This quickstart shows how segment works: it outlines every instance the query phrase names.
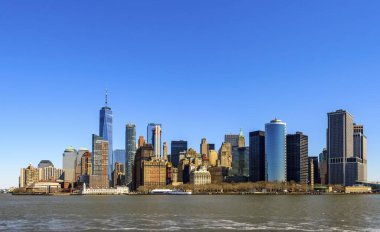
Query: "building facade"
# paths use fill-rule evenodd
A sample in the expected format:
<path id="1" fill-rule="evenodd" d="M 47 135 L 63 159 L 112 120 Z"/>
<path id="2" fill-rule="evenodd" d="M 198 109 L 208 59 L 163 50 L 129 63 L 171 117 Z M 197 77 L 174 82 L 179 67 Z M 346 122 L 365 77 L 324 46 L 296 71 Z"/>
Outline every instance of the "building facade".
<path id="1" fill-rule="evenodd" d="M 190 177 L 190 183 L 196 185 L 202 185 L 211 184 L 211 175 L 209 171 L 207 171 L 207 168 L 203 168 L 205 167 L 201 168 L 199 169 L 201 170 L 196 170 L 191 172 Z"/>
<path id="2" fill-rule="evenodd" d="M 107 140 L 103 140 L 101 136 L 93 135 L 92 144 L 92 165 L 93 171 L 92 169 L 92 174 L 90 177 L 90 187 L 93 188 L 108 188 L 110 184 L 110 182 L 108 172 L 108 166 L 109 162 L 108 161 L 109 153 L 108 142 Z"/>
<path id="3" fill-rule="evenodd" d="M 308 173 L 308 136 L 303 134 L 302 132 L 298 132 L 295 134 L 288 134 L 286 137 L 286 162 L 287 180 L 288 182 L 293 181 L 299 183 L 306 184 L 309 182 Z"/>
<path id="4" fill-rule="evenodd" d="M 111 109 L 108 105 L 108 94 L 106 91 L 105 106 L 101 108 L 100 112 L 99 129 L 99 136 L 103 138 L 104 140 L 108 142 L 108 171 L 107 169 L 108 179 L 111 180 L 112 178 L 112 173 L 114 165 L 113 144 L 113 114 Z"/>
<path id="5" fill-rule="evenodd" d="M 126 125 L 126 132 L 125 137 L 126 141 L 125 142 L 126 158 L 125 169 L 126 181 L 126 185 L 130 185 L 132 182 L 133 166 L 135 158 L 136 152 L 136 128 L 135 124 L 130 123 Z M 143 146 L 145 142 L 144 138 L 142 136 L 142 140 L 140 137 L 139 139 L 139 143 L 142 142 L 141 146 Z"/>
<path id="6" fill-rule="evenodd" d="M 249 133 L 249 157 L 250 155 L 249 162 L 249 175 L 250 181 L 254 182 L 265 181 L 267 178 L 265 151 L 265 132 L 263 131 L 255 131 Z"/>
<path id="7" fill-rule="evenodd" d="M 188 147 L 188 142 L 186 141 L 180 140 L 178 141 L 171 141 L 171 161 L 173 165 L 173 167 L 178 167 L 180 159 L 180 152 L 182 152 L 187 151 Z"/>
<path id="8" fill-rule="evenodd" d="M 232 164 L 232 175 L 239 176 L 244 176 L 248 177 L 249 175 L 249 147 L 235 147 L 231 150 L 233 151 L 232 154 L 233 159 Z"/>
<path id="9" fill-rule="evenodd" d="M 286 175 L 286 124 L 280 120 L 276 119 L 265 125 L 265 149 L 267 164 L 267 180 L 271 182 L 284 182 L 287 180 Z"/>
<path id="10" fill-rule="evenodd" d="M 361 173 L 359 173 L 359 181 L 364 182 L 368 181 L 367 180 L 367 138 L 364 134 L 364 126 L 362 125 L 358 125 L 354 124 L 354 157 L 359 158 L 361 163 L 362 163 L 362 168 L 360 169 Z"/>

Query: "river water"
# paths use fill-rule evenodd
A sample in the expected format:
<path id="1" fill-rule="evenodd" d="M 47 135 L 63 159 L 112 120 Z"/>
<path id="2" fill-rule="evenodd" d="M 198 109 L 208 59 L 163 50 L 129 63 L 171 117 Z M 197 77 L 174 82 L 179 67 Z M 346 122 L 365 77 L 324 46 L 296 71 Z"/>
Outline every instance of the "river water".
<path id="1" fill-rule="evenodd" d="M 380 195 L 350 195 L 292 196 L 246 196 L 242 195 L 234 196 L 126 196 L 14 196 L 6 194 L 0 194 L 0 230 L 51 231 L 105 230 L 123 231 L 128 230 L 134 231 L 138 230 L 145 231 L 159 230 L 166 231 L 190 231 L 259 230 L 320 231 L 380 231 Z"/>

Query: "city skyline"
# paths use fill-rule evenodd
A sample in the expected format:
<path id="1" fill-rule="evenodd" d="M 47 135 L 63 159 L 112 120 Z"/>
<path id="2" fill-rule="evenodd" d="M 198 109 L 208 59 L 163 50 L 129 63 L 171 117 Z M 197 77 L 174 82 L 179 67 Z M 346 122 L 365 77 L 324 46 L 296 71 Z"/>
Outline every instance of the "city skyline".
<path id="1" fill-rule="evenodd" d="M 176 2 L 147 5 L 142 3 L 119 3 L 113 6 L 96 3 L 84 16 L 81 9 L 87 8 L 87 3 L 75 3 L 77 7 L 52 2 L 44 7 L 39 3 L 18 4 L 11 2 L 0 2 L 2 16 L 0 46 L 3 52 L 0 56 L 1 72 L 0 98 L 4 111 L 0 116 L 4 132 L 0 137 L 4 145 L 1 153 L 0 188 L 17 186 L 19 169 L 31 163 L 35 166 L 42 160 L 51 160 L 56 167 L 61 167 L 62 152 L 68 146 L 91 148 L 91 134 L 99 134 L 99 110 L 104 104 L 104 92 L 107 88 L 110 94 L 109 103 L 113 111 L 113 149 L 125 149 L 125 125 L 130 122 L 136 124 L 136 138 L 146 134 L 146 125 L 151 122 L 162 123 L 162 142 L 166 140 L 170 148 L 171 140 L 187 140 L 189 148 L 198 149 L 202 137 L 218 149 L 227 133 L 238 134 L 241 127 L 247 140 L 249 132 L 265 129 L 264 124 L 276 117 L 287 123 L 287 133 L 292 134 L 300 131 L 309 136 L 309 156 L 318 156 L 326 146 L 327 112 L 344 109 L 353 114 L 357 123 L 365 126 L 365 134 L 368 138 L 368 180 L 379 181 L 380 141 L 378 117 L 380 118 L 378 86 L 380 51 L 378 40 L 380 33 L 376 23 L 380 20 L 377 10 L 379 3 L 373 6 L 350 2 L 342 4 L 323 1 L 316 3 L 303 3 L 302 10 L 292 2 L 272 4 L 243 1 L 238 3 L 221 2 L 218 7 L 208 2 L 201 6 Z M 271 12 L 271 18 L 263 12 Z M 367 12 L 365 16 L 358 11 Z"/>

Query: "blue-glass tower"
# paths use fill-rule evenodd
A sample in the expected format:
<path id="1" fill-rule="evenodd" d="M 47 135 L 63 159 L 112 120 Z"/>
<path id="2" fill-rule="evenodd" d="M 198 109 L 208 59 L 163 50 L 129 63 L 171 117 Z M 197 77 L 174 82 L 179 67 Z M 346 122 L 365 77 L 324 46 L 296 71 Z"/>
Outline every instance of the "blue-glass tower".
<path id="1" fill-rule="evenodd" d="M 265 154 L 267 169 L 267 181 L 274 182 L 286 182 L 286 124 L 279 120 L 275 119 L 265 125 Z"/>
<path id="2" fill-rule="evenodd" d="M 106 90 L 105 102 L 105 106 L 101 108 L 100 113 L 99 130 L 99 134 L 104 140 L 108 141 L 108 172 L 109 180 L 112 180 L 112 173 L 114 165 L 113 146 L 113 129 L 112 131 L 113 125 L 113 116 L 112 111 L 110 107 L 108 107 L 108 94 Z"/>

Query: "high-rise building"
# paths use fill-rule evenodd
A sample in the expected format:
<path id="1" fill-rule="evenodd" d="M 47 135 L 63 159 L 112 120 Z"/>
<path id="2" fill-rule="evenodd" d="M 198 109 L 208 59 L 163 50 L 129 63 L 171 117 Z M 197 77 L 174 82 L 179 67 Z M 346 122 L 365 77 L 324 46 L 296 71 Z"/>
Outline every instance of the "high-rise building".
<path id="1" fill-rule="evenodd" d="M 108 158 L 109 156 L 108 141 L 103 139 L 102 137 L 93 134 L 92 139 L 92 155 L 93 153 L 92 162 L 92 167 L 93 169 L 92 174 L 90 177 L 90 187 L 95 188 L 108 188 L 110 183 L 110 181 L 108 178 Z"/>
<path id="2" fill-rule="evenodd" d="M 125 176 L 124 169 L 125 171 L 124 164 L 125 163 L 116 162 L 115 165 L 113 172 L 113 177 L 112 179 L 113 185 L 112 185 L 113 187 L 125 185 Z"/>
<path id="3" fill-rule="evenodd" d="M 88 187 L 89 185 L 89 180 L 93 170 L 92 165 L 92 156 L 90 152 L 87 152 L 82 155 L 81 160 L 80 174 L 79 181 L 81 183 L 85 183 Z"/>
<path id="4" fill-rule="evenodd" d="M 240 132 L 238 140 L 238 147 L 242 148 L 245 147 L 245 138 L 244 134 L 242 130 L 240 130 Z"/>
<path id="5" fill-rule="evenodd" d="M 147 127 L 147 144 L 152 144 L 153 146 L 155 156 L 157 159 L 161 158 L 161 142 L 162 130 L 162 126 L 161 124 L 153 123 L 149 123 Z"/>
<path id="6" fill-rule="evenodd" d="M 296 134 L 288 134 L 286 137 L 286 160 L 287 182 L 294 181 L 298 183 L 307 184 L 308 182 L 308 136 L 303 134 L 302 132 L 296 132 Z"/>
<path id="7" fill-rule="evenodd" d="M 311 185 L 311 183 L 317 184 L 320 184 L 319 167 L 318 157 L 316 156 L 312 156 L 308 157 L 308 181 Z M 313 167 L 310 166 L 313 165 Z"/>
<path id="8" fill-rule="evenodd" d="M 287 180 L 286 175 L 286 124 L 280 120 L 275 119 L 265 125 L 265 149 L 267 164 L 267 180 L 271 182 L 284 182 Z"/>
<path id="9" fill-rule="evenodd" d="M 319 169 L 320 183 L 323 185 L 327 185 L 328 183 L 328 158 L 327 149 L 323 149 L 322 153 L 320 153 L 319 158 Z"/>
<path id="10" fill-rule="evenodd" d="M 108 105 L 108 94 L 106 91 L 105 102 L 105 106 L 101 108 L 100 112 L 99 129 L 99 136 L 101 137 L 106 141 L 108 141 L 108 174 L 108 179 L 111 180 L 112 178 L 112 173 L 114 165 L 113 146 L 113 114 L 111 109 Z"/>
<path id="11" fill-rule="evenodd" d="M 116 149 L 113 151 L 114 157 L 114 161 L 118 163 L 122 163 L 124 168 L 124 166 L 126 162 L 126 150 L 124 149 Z"/>
<path id="12" fill-rule="evenodd" d="M 244 176 L 248 177 L 249 175 L 249 147 L 235 147 L 233 148 L 232 149 L 232 160 L 233 158 L 232 165 L 232 175 L 239 176 Z"/>
<path id="13" fill-rule="evenodd" d="M 228 142 L 224 142 L 226 143 L 223 143 L 219 151 L 219 155 L 220 165 L 222 167 L 226 167 L 231 168 L 232 166 L 232 148 L 230 143 Z"/>
<path id="14" fill-rule="evenodd" d="M 71 185 L 72 186 L 74 182 L 76 182 L 75 170 L 76 170 L 77 151 L 72 147 L 67 147 L 69 148 L 66 148 L 63 154 L 63 164 L 65 188 L 66 188 Z"/>
<path id="15" fill-rule="evenodd" d="M 180 159 L 180 152 L 182 152 L 187 151 L 188 147 L 188 145 L 187 141 L 180 140 L 178 141 L 171 141 L 171 161 L 173 165 L 173 167 L 178 167 L 178 166 Z"/>
<path id="16" fill-rule="evenodd" d="M 29 186 L 34 183 L 38 182 L 40 178 L 40 169 L 33 167 L 31 163 L 27 168 L 22 168 L 20 172 L 19 182 L 19 186 L 20 188 L 24 188 Z"/>
<path id="17" fill-rule="evenodd" d="M 146 141 L 145 142 L 144 136 L 139 136 L 138 143 L 138 148 L 139 148 L 145 145 Z"/>
<path id="18" fill-rule="evenodd" d="M 217 166 L 218 162 L 218 153 L 214 150 L 209 150 L 208 154 L 209 162 L 210 166 L 215 167 Z"/>
<path id="19" fill-rule="evenodd" d="M 231 148 L 234 147 L 238 147 L 239 145 L 239 139 L 240 135 L 238 134 L 226 134 L 225 136 L 224 143 L 229 143 L 231 144 Z"/>
<path id="20" fill-rule="evenodd" d="M 125 169 L 126 181 L 126 185 L 130 185 L 132 182 L 132 175 L 133 171 L 132 171 L 136 153 L 136 128 L 135 124 L 130 123 L 126 125 L 126 134 L 125 139 L 126 139 L 125 143 L 126 157 Z M 145 142 L 144 137 L 140 135 L 139 142 L 139 146 L 140 148 L 140 142 L 142 147 L 143 146 Z"/>
<path id="21" fill-rule="evenodd" d="M 342 110 L 338 110 L 334 112 L 328 113 L 328 123 L 327 146 L 329 161 L 329 184 L 333 185 L 338 184 L 346 186 L 351 186 L 361 179 L 361 175 L 363 172 L 363 164 L 361 158 L 354 156 L 354 129 L 353 116 L 349 112 Z"/>
<path id="22" fill-rule="evenodd" d="M 205 155 L 207 156 L 208 154 L 208 149 L 207 142 L 206 138 L 202 138 L 200 146 L 200 153 L 202 156 Z"/>
<path id="23" fill-rule="evenodd" d="M 364 129 L 363 125 L 358 125 L 354 124 L 354 157 L 360 158 L 363 167 L 361 169 L 362 173 L 358 175 L 360 176 L 359 181 L 363 181 L 363 182 L 367 181 L 367 138 L 364 134 Z"/>
<path id="24" fill-rule="evenodd" d="M 208 152 L 211 150 L 215 150 L 215 144 L 207 144 L 207 148 Z"/>
<path id="25" fill-rule="evenodd" d="M 163 159 L 164 161 L 168 161 L 168 148 L 166 140 L 163 144 Z"/>
<path id="26" fill-rule="evenodd" d="M 265 145 L 265 132 L 263 131 L 255 131 L 249 133 L 249 170 L 250 174 L 249 175 L 250 181 L 254 182 L 265 181 L 267 176 L 266 171 Z"/>

